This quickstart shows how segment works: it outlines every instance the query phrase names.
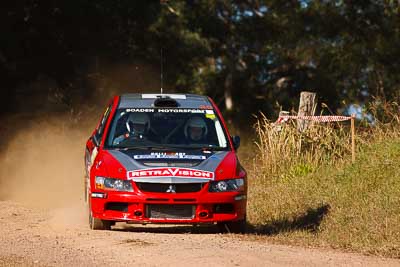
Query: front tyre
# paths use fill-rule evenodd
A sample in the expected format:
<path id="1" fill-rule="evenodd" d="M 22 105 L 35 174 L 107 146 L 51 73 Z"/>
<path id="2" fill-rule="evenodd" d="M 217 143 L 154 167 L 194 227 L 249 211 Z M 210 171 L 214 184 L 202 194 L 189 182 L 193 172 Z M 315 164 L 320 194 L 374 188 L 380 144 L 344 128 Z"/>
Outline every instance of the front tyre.
<path id="1" fill-rule="evenodd" d="M 90 229 L 95 230 L 111 230 L 111 226 L 115 224 L 113 221 L 102 220 L 94 217 L 93 216 L 91 211 L 89 211 L 89 223 Z"/>

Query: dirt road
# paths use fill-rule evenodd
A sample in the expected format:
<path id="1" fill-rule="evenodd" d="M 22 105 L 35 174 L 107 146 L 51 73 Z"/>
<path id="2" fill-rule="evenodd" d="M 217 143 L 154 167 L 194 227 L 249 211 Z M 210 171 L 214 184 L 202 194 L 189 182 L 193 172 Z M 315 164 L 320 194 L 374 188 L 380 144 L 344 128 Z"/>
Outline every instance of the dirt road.
<path id="1" fill-rule="evenodd" d="M 89 231 L 83 201 L 83 159 L 84 143 L 92 125 L 77 124 L 70 118 L 58 118 L 54 121 L 48 119 L 35 121 L 30 124 L 24 123 L 24 128 L 13 134 L 0 154 L 0 266 L 126 266 L 136 264 L 140 266 L 311 266 L 336 266 L 340 265 L 363 266 L 377 266 L 400 265 L 400 261 L 337 252 L 330 250 L 321 250 L 273 245 L 263 238 L 249 241 L 239 235 L 220 235 L 213 229 L 181 227 L 128 226 L 117 224 L 113 231 Z"/>
<path id="2" fill-rule="evenodd" d="M 348 265 L 357 266 L 400 265 L 399 261 L 329 251 L 272 245 L 261 241 L 243 241 L 240 235 L 224 235 L 216 233 L 213 229 L 194 229 L 190 227 L 175 227 L 133 226 L 118 225 L 111 231 L 89 231 L 84 216 L 84 212 L 81 207 L 49 210 L 29 207 L 9 201 L 0 201 L 0 208 L 1 212 L 0 219 L 0 266 L 93 266 L 97 265 L 114 266 L 126 266 L 136 264 L 140 266 L 308 266 L 329 266 Z"/>

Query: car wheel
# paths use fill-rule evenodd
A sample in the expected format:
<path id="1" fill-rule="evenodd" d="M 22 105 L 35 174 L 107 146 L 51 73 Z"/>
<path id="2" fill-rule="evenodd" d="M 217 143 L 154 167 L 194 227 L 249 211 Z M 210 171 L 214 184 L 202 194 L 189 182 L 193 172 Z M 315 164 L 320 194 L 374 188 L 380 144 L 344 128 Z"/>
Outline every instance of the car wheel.
<path id="1" fill-rule="evenodd" d="M 243 234 L 246 233 L 247 224 L 246 219 L 242 219 L 244 220 L 241 220 L 229 222 L 218 223 L 218 227 L 220 232 L 223 233 L 239 233 Z"/>
<path id="2" fill-rule="evenodd" d="M 93 217 L 91 213 L 90 212 L 89 219 L 89 223 L 90 229 L 95 230 L 111 230 L 111 226 L 115 224 L 113 221 L 102 220 L 97 218 Z"/>
<path id="3" fill-rule="evenodd" d="M 97 218 L 93 217 L 92 213 L 89 209 L 89 223 L 90 229 L 95 230 L 111 230 L 111 226 L 115 225 L 115 222 L 113 221 L 102 220 Z"/>
<path id="4" fill-rule="evenodd" d="M 89 194 L 88 189 L 89 191 L 87 184 L 86 176 L 85 175 L 84 186 L 84 196 L 85 204 L 88 204 L 89 200 Z"/>

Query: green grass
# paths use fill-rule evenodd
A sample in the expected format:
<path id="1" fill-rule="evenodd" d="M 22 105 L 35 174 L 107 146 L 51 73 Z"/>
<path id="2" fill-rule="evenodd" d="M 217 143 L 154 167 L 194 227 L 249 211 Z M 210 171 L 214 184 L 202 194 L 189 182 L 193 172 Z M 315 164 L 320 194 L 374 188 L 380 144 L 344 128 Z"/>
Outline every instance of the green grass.
<path id="1" fill-rule="evenodd" d="M 254 233 L 246 238 L 265 238 L 276 243 L 331 247 L 368 254 L 400 258 L 400 172 L 399 168 L 400 158 L 400 127 L 393 125 L 380 126 L 363 134 L 359 133 L 357 159 L 354 165 L 346 148 L 348 139 L 339 128 L 328 129 L 331 142 L 338 142 L 327 147 L 314 137 L 314 147 L 300 153 L 295 140 L 288 148 L 288 140 L 302 138 L 294 131 L 282 140 L 282 133 L 267 140 L 260 134 L 257 139 L 258 159 L 245 162 L 249 173 L 248 219 Z M 286 145 L 277 148 L 276 140 Z M 262 128 L 269 131 L 271 128 Z"/>

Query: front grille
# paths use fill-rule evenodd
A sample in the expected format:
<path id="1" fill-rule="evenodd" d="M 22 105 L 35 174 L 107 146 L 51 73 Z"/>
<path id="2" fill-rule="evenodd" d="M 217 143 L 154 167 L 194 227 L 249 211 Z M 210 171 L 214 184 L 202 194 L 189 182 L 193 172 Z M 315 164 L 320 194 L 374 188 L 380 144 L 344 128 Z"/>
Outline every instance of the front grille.
<path id="1" fill-rule="evenodd" d="M 175 184 L 153 183 L 148 183 L 136 182 L 137 187 L 142 191 L 145 192 L 172 193 L 182 193 L 197 192 L 201 190 L 204 187 L 205 183 L 195 183 L 179 184 Z"/>
<path id="2" fill-rule="evenodd" d="M 107 202 L 105 206 L 105 210 L 112 210 L 116 211 L 127 212 L 128 210 L 128 203 L 114 202 Z"/>
<path id="3" fill-rule="evenodd" d="M 195 210 L 195 205 L 163 205 L 149 204 L 151 205 L 146 205 L 146 217 L 150 218 L 163 219 L 190 219 L 194 218 Z"/>

